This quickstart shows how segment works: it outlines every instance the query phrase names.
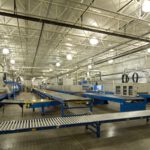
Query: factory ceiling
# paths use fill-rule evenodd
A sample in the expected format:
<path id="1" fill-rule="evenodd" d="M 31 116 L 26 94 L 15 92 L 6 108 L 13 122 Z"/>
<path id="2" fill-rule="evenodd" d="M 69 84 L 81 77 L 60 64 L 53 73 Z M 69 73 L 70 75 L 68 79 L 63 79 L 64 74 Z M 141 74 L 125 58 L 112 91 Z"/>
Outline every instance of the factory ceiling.
<path id="1" fill-rule="evenodd" d="M 102 0 L 65 0 L 0 0 L 0 48 L 1 56 L 0 63 L 3 64 L 3 57 L 6 57 L 8 63 L 11 59 L 15 60 L 15 64 L 9 68 L 16 70 L 22 75 L 31 77 L 44 76 L 51 78 L 67 74 L 79 70 L 79 72 L 84 70 L 97 68 L 97 66 L 103 63 L 110 65 L 113 61 L 117 62 L 117 59 L 122 57 L 122 61 L 130 55 L 130 59 L 147 55 L 147 49 L 149 48 L 150 36 L 150 13 L 144 12 L 142 6 L 145 0 L 108 0 L 110 1 Z M 1 53 L 4 48 L 10 49 L 10 53 L 6 56 Z"/>

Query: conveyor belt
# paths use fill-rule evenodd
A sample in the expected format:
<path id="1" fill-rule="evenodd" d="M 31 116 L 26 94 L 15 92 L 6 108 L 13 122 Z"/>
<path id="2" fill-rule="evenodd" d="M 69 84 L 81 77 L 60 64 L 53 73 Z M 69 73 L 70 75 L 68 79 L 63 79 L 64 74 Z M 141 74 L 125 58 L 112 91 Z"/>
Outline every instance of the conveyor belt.
<path id="1" fill-rule="evenodd" d="M 24 111 L 24 106 L 26 106 L 26 108 L 32 108 L 34 112 L 35 110 L 35 108 L 41 108 L 41 114 L 44 114 L 45 113 L 45 109 L 44 109 L 45 107 L 54 106 L 58 105 L 55 101 L 46 99 L 30 100 L 14 100 L 8 99 L 10 100 L 4 100 L 0 102 L 0 103 L 3 107 L 3 112 L 4 114 L 5 107 L 3 106 L 11 104 L 9 105 L 19 105 L 21 107 L 22 111 L 22 117 L 24 112 L 23 109 Z"/>
<path id="2" fill-rule="evenodd" d="M 136 97 L 126 96 L 120 96 L 107 94 L 103 94 L 91 93 L 85 93 L 83 94 L 90 97 L 91 96 L 96 96 L 102 99 L 102 100 L 106 100 L 117 101 L 115 100 L 124 101 L 144 101 L 144 98 L 140 97 Z"/>
<path id="3" fill-rule="evenodd" d="M 51 91 L 42 89 L 33 89 L 33 93 L 34 92 L 42 97 L 46 97 L 51 98 L 55 101 L 59 103 L 60 103 L 61 107 L 61 114 L 62 116 L 66 116 L 64 112 L 65 109 L 82 109 L 87 108 L 90 110 L 86 113 L 92 112 L 93 102 L 94 101 L 90 98 L 86 98 L 79 96 L 77 96 L 69 94 L 62 93 L 56 92 Z M 71 102 L 83 102 L 85 103 L 84 107 L 82 104 L 78 104 L 80 105 L 73 107 L 75 106 L 71 106 L 71 108 L 68 104 Z M 77 115 L 82 115 L 80 114 L 74 114 Z"/>
<path id="4" fill-rule="evenodd" d="M 41 103 L 50 102 L 52 101 L 47 99 L 43 99 L 29 100 L 21 100 L 9 99 L 5 99 L 0 102 L 2 104 L 32 104 Z"/>
<path id="5" fill-rule="evenodd" d="M 61 103 L 61 101 L 65 102 L 69 102 L 70 100 L 70 102 L 77 101 L 91 101 L 91 99 L 90 98 L 86 98 L 81 96 L 79 96 L 68 94 L 57 92 L 46 90 L 34 89 L 40 92 L 44 92 L 43 93 L 47 94 L 56 100 L 60 101 Z"/>
<path id="6" fill-rule="evenodd" d="M 14 133 L 19 132 L 29 131 L 40 130 L 50 129 L 57 128 L 71 127 L 72 126 L 89 125 L 96 124 L 97 126 L 96 128 L 98 131 L 95 132 L 99 132 L 99 129 L 97 127 L 102 123 L 107 123 L 117 121 L 121 121 L 131 119 L 142 119 L 144 118 L 149 119 L 150 115 L 150 111 L 148 109 L 147 111 L 143 111 L 129 112 L 121 113 L 105 114 L 89 115 L 83 116 L 65 117 L 47 118 L 43 118 L 28 120 L 22 120 L 14 121 L 16 120 L 8 121 L 1 121 L 0 124 L 0 134 Z"/>

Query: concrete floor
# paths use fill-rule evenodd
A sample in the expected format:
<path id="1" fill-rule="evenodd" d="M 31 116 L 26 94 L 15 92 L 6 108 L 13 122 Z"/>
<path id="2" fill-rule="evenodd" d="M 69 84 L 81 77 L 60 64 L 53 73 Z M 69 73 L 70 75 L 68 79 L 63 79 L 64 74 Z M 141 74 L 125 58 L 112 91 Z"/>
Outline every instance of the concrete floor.
<path id="1" fill-rule="evenodd" d="M 137 120 L 135 121 L 131 121 L 121 122 L 115 123 L 103 124 L 101 130 L 101 138 L 96 138 L 95 134 L 88 131 L 83 127 L 76 127 L 60 129 L 41 131 L 34 132 L 20 133 L 4 135 L 0 135 L 0 150 L 49 150 L 47 149 L 56 150 L 99 150 L 97 149 L 104 150 L 143 150 L 150 150 L 150 125 L 146 124 L 145 120 Z M 5 110 L 5 114 L 2 114 L 2 108 L 0 108 L 0 120 L 5 120 L 22 119 L 21 114 L 21 109 L 17 106 L 7 106 Z M 31 118 L 42 117 L 39 110 L 33 113 L 31 109 L 25 109 L 23 119 L 27 119 Z M 98 108 L 94 108 L 94 113 L 100 113 L 98 114 L 107 113 L 114 113 L 115 111 L 111 109 L 112 105 L 111 104 L 107 106 L 102 106 Z M 33 98 L 33 99 L 38 97 L 27 93 L 26 93 L 22 93 L 18 98 L 19 99 L 23 97 L 26 99 Z M 50 111 L 45 115 L 48 116 L 59 115 L 59 109 L 55 109 L 56 113 Z"/>

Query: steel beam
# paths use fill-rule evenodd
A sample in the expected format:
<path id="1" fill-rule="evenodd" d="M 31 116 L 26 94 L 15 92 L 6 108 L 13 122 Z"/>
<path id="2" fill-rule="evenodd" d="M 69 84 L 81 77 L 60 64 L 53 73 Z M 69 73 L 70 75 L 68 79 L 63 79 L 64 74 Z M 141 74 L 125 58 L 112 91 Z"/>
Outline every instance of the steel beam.
<path id="1" fill-rule="evenodd" d="M 84 30 L 97 33 L 105 34 L 113 36 L 117 36 L 118 37 L 130 39 L 135 40 L 147 42 L 150 42 L 150 39 L 148 38 L 140 37 L 133 35 L 125 34 L 113 31 L 99 30 L 101 29 L 94 28 L 87 26 L 83 26 L 75 25 L 70 23 L 62 22 L 54 20 L 44 18 L 40 18 L 26 15 L 18 14 L 14 14 L 6 12 L 2 12 L 1 10 L 0 14 L 1 16 L 5 16 L 8 17 L 21 19 L 35 22 L 44 23 L 48 24 L 61 26 L 64 27 L 71 28 L 75 29 Z"/>

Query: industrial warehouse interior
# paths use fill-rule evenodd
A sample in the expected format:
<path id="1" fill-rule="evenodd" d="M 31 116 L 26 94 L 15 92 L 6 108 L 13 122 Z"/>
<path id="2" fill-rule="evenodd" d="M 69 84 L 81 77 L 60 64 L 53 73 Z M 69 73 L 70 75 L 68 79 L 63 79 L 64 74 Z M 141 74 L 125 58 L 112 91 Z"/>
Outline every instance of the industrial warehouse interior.
<path id="1" fill-rule="evenodd" d="M 0 150 L 61 150 L 149 150 L 150 148 L 150 44 L 150 0 L 0 0 L 0 104 Z"/>

